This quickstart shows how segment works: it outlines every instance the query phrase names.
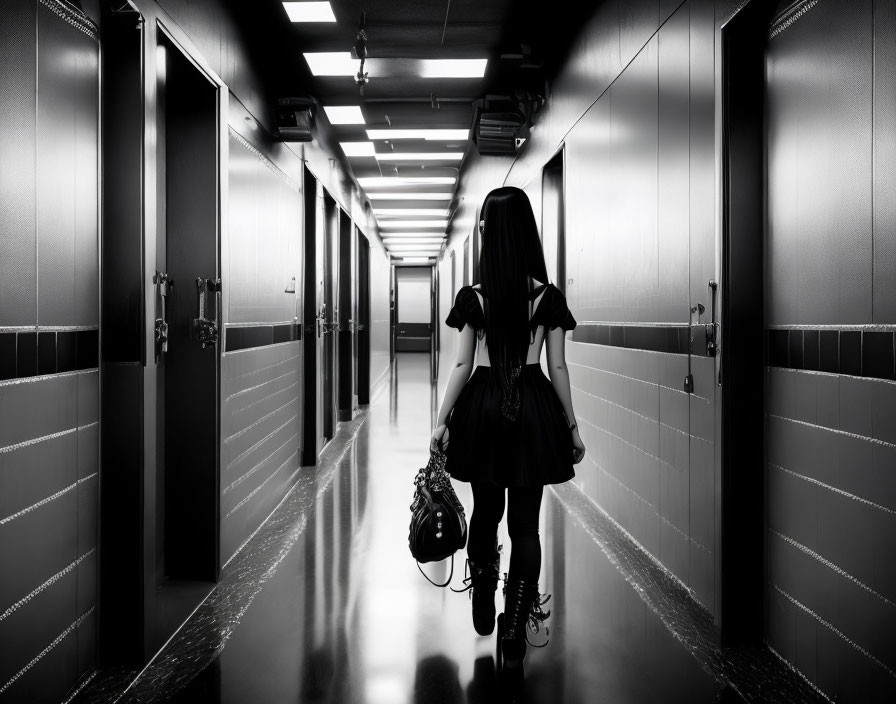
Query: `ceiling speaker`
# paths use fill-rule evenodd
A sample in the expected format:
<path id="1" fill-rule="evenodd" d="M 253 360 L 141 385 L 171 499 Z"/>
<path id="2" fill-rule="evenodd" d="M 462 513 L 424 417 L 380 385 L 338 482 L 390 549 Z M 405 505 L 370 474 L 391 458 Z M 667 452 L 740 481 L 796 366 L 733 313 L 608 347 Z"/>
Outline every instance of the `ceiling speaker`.
<path id="1" fill-rule="evenodd" d="M 313 114 L 314 102 L 312 98 L 306 97 L 279 98 L 276 113 L 276 122 L 278 135 L 281 141 L 302 142 L 312 141 Z"/>

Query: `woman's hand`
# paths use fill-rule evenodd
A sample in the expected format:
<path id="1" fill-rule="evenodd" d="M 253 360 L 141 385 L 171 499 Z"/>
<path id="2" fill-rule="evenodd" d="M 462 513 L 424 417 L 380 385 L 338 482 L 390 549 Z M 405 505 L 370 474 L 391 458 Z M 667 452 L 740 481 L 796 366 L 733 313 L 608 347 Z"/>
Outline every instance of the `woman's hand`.
<path id="1" fill-rule="evenodd" d="M 585 455 L 586 449 L 576 426 L 572 429 L 573 455 L 573 464 L 577 464 L 581 462 Z"/>
<path id="2" fill-rule="evenodd" d="M 439 450 L 444 451 L 448 444 L 449 436 L 449 432 L 446 425 L 443 424 L 436 427 L 433 432 L 431 438 L 431 444 L 430 446 L 431 450 Z"/>

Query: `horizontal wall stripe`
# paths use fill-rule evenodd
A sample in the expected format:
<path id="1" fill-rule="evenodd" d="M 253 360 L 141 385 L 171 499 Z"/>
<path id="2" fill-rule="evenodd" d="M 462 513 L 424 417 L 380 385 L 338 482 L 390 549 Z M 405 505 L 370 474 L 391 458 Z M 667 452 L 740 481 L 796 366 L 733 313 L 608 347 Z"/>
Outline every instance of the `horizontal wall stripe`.
<path id="1" fill-rule="evenodd" d="M 892 677 L 896 680 L 896 673 L 884 663 L 873 655 L 860 645 L 851 639 L 829 622 L 776 585 L 772 585 L 773 589 L 790 603 L 811 616 L 819 623 L 838 636 L 845 642 L 884 670 Z"/>
<path id="2" fill-rule="evenodd" d="M 94 473 L 77 481 L 69 486 L 38 502 L 7 517 L 0 520 L 0 526 L 4 525 L 33 511 L 63 496 L 80 485 L 98 477 L 98 473 Z"/>
<path id="3" fill-rule="evenodd" d="M 58 331 L 45 328 L 36 328 L 13 332 L 0 332 L 0 381 L 48 376 L 71 372 L 99 368 L 99 332 L 97 328 L 80 328 Z"/>
<path id="4" fill-rule="evenodd" d="M 282 366 L 287 365 L 299 359 L 299 354 L 280 360 L 267 366 L 258 367 L 252 364 L 249 370 L 239 374 L 236 374 L 226 377 L 226 380 L 234 386 L 243 386 L 240 384 L 235 384 L 236 380 L 244 381 L 248 379 L 265 373 Z M 240 355 L 232 355 L 227 359 L 231 361 L 241 356 Z M 297 373 L 298 368 L 297 363 L 290 370 Z M 227 397 L 228 401 L 235 394 L 231 394 Z M 272 350 L 264 350 L 268 352 Z"/>
<path id="5" fill-rule="evenodd" d="M 767 332 L 767 359 L 770 366 L 810 371 L 815 371 L 885 380 L 896 380 L 896 333 L 891 326 L 849 326 L 812 328 L 805 326 L 790 328 L 770 328 Z"/>
<path id="6" fill-rule="evenodd" d="M 225 329 L 225 352 L 230 352 L 247 349 L 261 347 L 288 342 L 298 341 L 302 339 L 302 331 L 300 325 L 293 323 L 281 325 L 266 325 L 248 326 L 244 325 L 234 326 L 228 325 Z"/>
<path id="7" fill-rule="evenodd" d="M 662 462 L 662 459 L 633 444 L 633 443 L 613 433 L 602 427 L 598 426 L 586 419 L 582 419 L 587 425 L 604 434 L 621 442 L 649 458 L 658 462 Z"/>
<path id="8" fill-rule="evenodd" d="M 769 466 L 794 477 L 815 485 L 847 498 L 892 515 L 896 515 L 896 510 L 891 509 L 884 506 L 832 486 L 813 478 L 798 473 L 775 464 L 769 463 Z"/>
<path id="9" fill-rule="evenodd" d="M 301 188 L 299 184 L 257 148 L 231 126 L 228 126 L 229 136 L 239 143 L 241 146 L 254 156 L 268 169 L 282 180 L 290 189 L 296 193 L 301 193 Z"/>
<path id="10" fill-rule="evenodd" d="M 2 694 L 18 680 L 23 675 L 40 661 L 43 657 L 57 646 L 74 631 L 95 611 L 96 607 L 93 606 L 55 638 L 52 642 L 30 661 L 0 688 L 0 694 Z"/>
<path id="11" fill-rule="evenodd" d="M 229 517 L 253 498 L 258 492 L 262 490 L 267 483 L 293 461 L 298 459 L 298 449 L 292 455 L 258 486 L 236 505 L 225 515 L 225 519 Z M 294 473 L 287 482 L 287 486 L 291 484 L 297 473 L 301 468 L 297 467 Z"/>
<path id="12" fill-rule="evenodd" d="M 94 427 L 99 425 L 97 421 L 92 423 L 51 434 L 0 448 L 0 454 L 11 452 L 43 442 L 48 441 Z"/>
<path id="13" fill-rule="evenodd" d="M 687 354 L 690 328 L 686 325 L 617 323 L 579 323 L 572 333 L 571 340 L 575 342 L 674 354 Z M 692 354 L 705 355 L 704 325 L 694 326 L 695 332 L 692 348 Z"/>
<path id="14" fill-rule="evenodd" d="M 797 541 L 771 528 L 770 533 L 819 562 L 838 574 L 879 599 L 888 606 L 892 607 L 896 607 L 895 603 L 882 594 L 841 568 L 818 553 L 803 545 Z"/>
<path id="15" fill-rule="evenodd" d="M 65 332 L 88 331 L 98 331 L 100 326 L 94 325 L 81 326 L 77 325 L 30 325 L 26 326 L 0 326 L 0 334 L 6 333 L 27 332 Z"/>
<path id="16" fill-rule="evenodd" d="M 81 681 L 81 682 L 61 704 L 71 704 L 74 700 L 98 675 L 98 670 L 93 670 L 88 676 Z"/>
<path id="17" fill-rule="evenodd" d="M 572 385 L 571 388 L 581 393 L 608 404 L 642 419 L 650 423 L 656 423 L 658 426 L 667 428 L 679 434 L 690 437 L 689 433 L 666 423 L 656 418 L 645 415 L 623 405 L 593 393 L 587 391 L 579 387 Z M 681 394 L 686 394 L 682 390 Z M 622 377 L 626 379 L 631 377 Z M 651 383 L 649 382 L 640 382 L 643 383 Z"/>
<path id="18" fill-rule="evenodd" d="M 278 395 L 289 392 L 293 392 L 292 402 L 298 402 L 299 398 L 298 393 L 298 389 L 299 383 L 296 381 L 288 386 L 273 392 L 268 396 L 263 397 L 241 408 L 236 409 L 232 412 L 234 416 L 251 411 L 251 410 Z M 297 376 L 297 374 L 292 375 Z"/>
<path id="19" fill-rule="evenodd" d="M 28 594 L 17 601 L 0 614 L 0 621 L 4 620 L 17 610 L 28 603 L 35 597 L 50 587 L 60 579 L 74 570 L 82 562 L 96 551 L 95 546 L 60 571 L 55 574 Z"/>

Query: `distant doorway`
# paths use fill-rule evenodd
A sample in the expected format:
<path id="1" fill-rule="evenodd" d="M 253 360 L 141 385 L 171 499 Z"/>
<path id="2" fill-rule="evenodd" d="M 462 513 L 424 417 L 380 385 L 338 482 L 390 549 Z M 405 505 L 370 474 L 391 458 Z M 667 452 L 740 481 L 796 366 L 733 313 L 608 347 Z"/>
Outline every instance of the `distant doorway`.
<path id="1" fill-rule="evenodd" d="M 395 344 L 396 352 L 430 352 L 432 332 L 432 267 L 398 266 L 396 270 L 396 308 L 397 326 Z"/>

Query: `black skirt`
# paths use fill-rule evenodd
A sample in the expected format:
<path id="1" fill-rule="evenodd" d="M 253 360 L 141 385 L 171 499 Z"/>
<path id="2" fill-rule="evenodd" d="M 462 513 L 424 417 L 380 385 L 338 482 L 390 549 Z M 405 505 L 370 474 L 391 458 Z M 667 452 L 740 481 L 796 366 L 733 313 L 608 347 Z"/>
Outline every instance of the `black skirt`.
<path id="1" fill-rule="evenodd" d="M 518 382 L 520 407 L 515 420 L 509 420 L 501 412 L 503 394 L 500 381 L 492 376 L 490 367 L 478 366 L 460 393 L 448 421 L 449 437 L 446 468 L 453 478 L 463 481 L 485 482 L 503 487 L 532 486 L 561 483 L 574 477 L 572 439 L 561 403 L 551 383 L 537 363 L 523 366 Z"/>

